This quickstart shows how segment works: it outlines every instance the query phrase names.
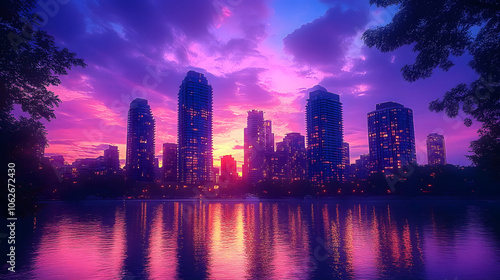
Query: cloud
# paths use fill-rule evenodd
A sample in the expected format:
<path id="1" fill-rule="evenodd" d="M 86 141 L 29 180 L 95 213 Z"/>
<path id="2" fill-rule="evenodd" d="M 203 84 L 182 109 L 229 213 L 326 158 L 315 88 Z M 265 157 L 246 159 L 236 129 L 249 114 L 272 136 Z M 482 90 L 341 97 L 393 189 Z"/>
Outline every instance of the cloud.
<path id="1" fill-rule="evenodd" d="M 157 122 L 156 133 L 157 153 L 161 153 L 161 143 L 176 142 L 177 128 L 177 96 L 180 85 L 188 70 L 194 70 L 205 74 L 213 88 L 214 128 L 214 159 L 230 153 L 239 161 L 243 161 L 243 130 L 246 125 L 247 111 L 253 109 L 265 110 L 265 118 L 272 121 L 277 143 L 287 132 L 305 133 L 305 105 L 309 88 L 319 83 L 330 91 L 340 94 L 344 107 L 345 139 L 351 142 L 352 155 L 367 153 L 366 113 L 374 109 L 376 103 L 391 99 L 413 108 L 415 112 L 415 129 L 418 137 L 424 138 L 429 129 L 443 127 L 447 134 L 460 133 L 462 137 L 449 146 L 462 156 L 468 147 L 466 134 L 476 134 L 466 127 L 448 131 L 448 123 L 439 115 L 427 111 L 428 101 L 436 98 L 458 81 L 470 79 L 471 74 L 458 64 L 459 72 L 452 75 L 437 73 L 437 77 L 411 84 L 404 81 L 400 74 L 401 66 L 412 61 L 413 55 L 409 49 L 402 49 L 388 55 L 359 45 L 360 32 L 368 26 L 374 10 L 363 0 L 315 5 L 314 15 L 323 15 L 314 20 L 308 15 L 306 23 L 292 32 L 279 30 L 273 23 L 295 27 L 302 23 L 291 18 L 286 9 L 281 14 L 272 9 L 281 6 L 266 0 L 242 1 L 217 0 L 213 1 L 113 1 L 71 1 L 61 6 L 58 14 L 51 18 L 45 29 L 55 37 L 58 46 L 66 47 L 83 59 L 89 65 L 84 69 L 72 69 L 68 75 L 61 77 L 62 85 L 51 89 L 64 101 L 56 111 L 57 119 L 46 124 L 51 145 L 46 152 L 63 154 L 68 160 L 83 157 L 96 157 L 102 154 L 102 146 L 109 143 L 119 145 L 121 159 L 125 159 L 126 121 L 130 102 L 137 97 L 147 98 Z M 284 18 L 274 20 L 278 14 Z"/>
<path id="2" fill-rule="evenodd" d="M 353 36 L 357 34 L 365 25 L 368 19 L 368 13 L 364 11 L 350 10 L 342 11 L 341 7 L 338 6 L 328 9 L 325 15 L 309 23 L 303 25 L 287 36 L 283 40 L 285 52 L 293 56 L 295 61 L 301 64 L 317 67 L 335 67 L 340 70 L 344 65 L 347 52 Z"/>

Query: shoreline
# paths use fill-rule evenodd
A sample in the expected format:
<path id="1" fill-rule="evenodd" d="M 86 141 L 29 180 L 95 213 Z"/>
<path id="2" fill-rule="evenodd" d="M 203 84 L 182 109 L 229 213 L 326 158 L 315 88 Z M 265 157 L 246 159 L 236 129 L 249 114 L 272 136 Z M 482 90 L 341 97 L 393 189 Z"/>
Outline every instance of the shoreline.
<path id="1" fill-rule="evenodd" d="M 235 203 L 243 202 L 247 203 L 262 202 L 297 201 L 298 202 L 397 202 L 420 201 L 472 201 L 491 202 L 493 203 L 500 202 L 500 197 L 471 197 L 449 196 L 417 196 L 413 197 L 407 196 L 394 196 L 390 197 L 386 196 L 368 196 L 364 197 L 354 196 L 346 196 L 340 197 L 301 198 L 297 197 L 275 198 L 194 198 L 150 198 L 146 199 L 142 198 L 134 199 L 121 199 L 117 198 L 111 199 L 84 199 L 76 201 L 68 200 L 39 200 L 35 202 L 40 203 L 66 202 L 77 203 L 83 203 L 90 202 L 94 203 L 99 202 L 237 202 Z"/>

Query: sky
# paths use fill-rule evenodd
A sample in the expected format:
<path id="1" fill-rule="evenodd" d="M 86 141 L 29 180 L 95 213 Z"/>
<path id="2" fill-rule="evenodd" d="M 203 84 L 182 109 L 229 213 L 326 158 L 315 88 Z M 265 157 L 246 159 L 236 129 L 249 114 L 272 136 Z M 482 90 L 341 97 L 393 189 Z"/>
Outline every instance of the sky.
<path id="1" fill-rule="evenodd" d="M 257 0 L 190 0 L 176 1 L 145 0 L 135 1 L 101 0 L 84 1 L 48 1 L 54 5 L 36 7 L 35 11 L 46 16 L 40 28 L 53 35 L 57 46 L 67 48 L 85 61 L 87 68 L 74 68 L 61 78 L 62 84 L 51 88 L 62 101 L 56 112 L 56 119 L 45 123 L 50 146 L 46 150 L 46 156 L 61 154 L 69 164 L 77 158 L 98 157 L 110 144 L 119 146 L 120 159 L 124 165 L 126 146 L 126 123 L 129 104 L 134 98 L 144 98 L 149 101 L 156 123 L 156 155 L 161 157 L 162 143 L 177 142 L 177 96 L 180 85 L 188 70 L 204 73 L 213 88 L 213 121 L 214 165 L 219 166 L 222 155 L 234 155 L 240 168 L 243 161 L 243 130 L 246 125 L 247 110 L 257 109 L 265 112 L 264 117 L 272 122 L 277 143 L 289 132 L 298 132 L 305 135 L 305 106 L 309 90 L 318 84 L 339 95 L 343 104 L 344 140 L 350 144 L 350 159 L 352 163 L 362 154 L 368 154 L 367 113 L 374 110 L 377 102 L 394 101 L 413 109 L 418 164 L 427 164 L 425 139 L 428 134 L 436 132 L 445 135 L 448 164 L 470 165 L 467 157 L 470 141 L 477 139 L 478 124 L 468 127 L 463 124 L 464 114 L 452 120 L 443 113 L 429 112 L 428 104 L 459 83 L 474 81 L 478 76 L 467 65 L 471 58 L 467 55 L 452 59 L 456 64 L 447 72 L 436 70 L 431 78 L 409 83 L 402 78 L 400 69 L 405 65 L 413 63 L 416 56 L 410 45 L 386 54 L 364 45 L 360 35 L 367 29 L 388 24 L 398 7 L 380 8 L 370 5 L 368 0 L 343 1 Z"/>

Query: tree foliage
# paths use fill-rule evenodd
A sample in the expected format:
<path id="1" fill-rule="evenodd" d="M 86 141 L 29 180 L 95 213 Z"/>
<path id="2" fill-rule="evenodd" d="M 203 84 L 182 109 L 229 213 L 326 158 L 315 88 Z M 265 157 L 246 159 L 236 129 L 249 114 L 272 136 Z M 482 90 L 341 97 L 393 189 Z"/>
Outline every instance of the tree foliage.
<path id="1" fill-rule="evenodd" d="M 21 145 L 34 142 L 46 146 L 46 131 L 40 119 L 50 120 L 55 118 L 54 109 L 61 101 L 48 87 L 60 85 L 61 81 L 58 76 L 67 74 L 68 70 L 75 66 L 85 67 L 83 60 L 78 58 L 66 48 L 60 49 L 55 46 L 54 38 L 38 28 L 41 19 L 34 13 L 35 1 L 26 0 L 22 1 L 14 0 L 1 1 L 0 8 L 0 36 L 4 39 L 0 41 L 0 129 L 2 144 L 2 152 L 12 155 L 30 147 Z M 12 112 L 16 104 L 30 116 L 26 118 L 17 119 L 13 117 Z"/>
<path id="2" fill-rule="evenodd" d="M 58 86 L 61 82 L 58 75 L 66 75 L 68 70 L 73 66 L 85 66 L 83 60 L 76 58 L 76 54 L 71 52 L 66 48 L 60 49 L 55 46 L 54 38 L 38 28 L 41 19 L 31 11 L 35 8 L 35 1 L 23 1 L 11 0 L 2 2 L 0 16 L 0 34 L 2 39 L 0 43 L 0 90 L 1 94 L 0 107 L 1 112 L 9 112 L 13 110 L 14 104 L 19 104 L 24 112 L 28 113 L 35 121 L 42 118 L 49 120 L 55 117 L 53 108 L 59 104 L 60 100 L 53 92 L 48 90 L 48 86 Z"/>
<path id="3" fill-rule="evenodd" d="M 472 142 L 470 148 L 474 154 L 469 157 L 474 163 L 500 175 L 500 158 L 500 2 L 492 0 L 372 0 L 369 2 L 383 8 L 392 5 L 398 5 L 399 9 L 389 24 L 366 31 L 363 36 L 366 46 L 375 47 L 384 52 L 389 52 L 405 45 L 413 46 L 413 51 L 418 53 L 414 64 L 405 66 L 401 69 L 404 79 L 410 82 L 430 77 L 437 67 L 447 72 L 454 64 L 451 58 L 461 56 L 467 53 L 473 57 L 469 65 L 478 75 L 478 79 L 469 84 L 461 83 L 444 94 L 443 98 L 432 101 L 429 106 L 429 110 L 439 112 L 444 111 L 450 117 L 457 117 L 461 110 L 469 117 L 464 119 L 465 125 L 470 126 L 474 120 L 482 124 L 479 134 L 480 138 Z"/>
<path id="4" fill-rule="evenodd" d="M 28 201 L 36 196 L 36 190 L 42 186 L 50 183 L 44 171 L 47 167 L 41 161 L 41 153 L 47 145 L 46 130 L 41 120 L 49 121 L 55 117 L 54 109 L 61 101 L 55 93 L 48 89 L 52 86 L 58 86 L 61 82 L 58 76 L 66 75 L 73 66 L 85 66 L 83 60 L 78 58 L 66 48 L 61 49 L 55 46 L 54 38 L 38 28 L 42 19 L 34 13 L 35 1 L 31 0 L 5 0 L 0 2 L 0 68 L 0 164 L 3 168 L 7 168 L 7 163 L 14 163 L 16 172 L 16 197 L 24 201 L 23 205 L 29 205 Z M 13 113 L 17 104 L 26 116 L 16 118 Z M 0 192 L 6 193 L 6 189 Z"/>

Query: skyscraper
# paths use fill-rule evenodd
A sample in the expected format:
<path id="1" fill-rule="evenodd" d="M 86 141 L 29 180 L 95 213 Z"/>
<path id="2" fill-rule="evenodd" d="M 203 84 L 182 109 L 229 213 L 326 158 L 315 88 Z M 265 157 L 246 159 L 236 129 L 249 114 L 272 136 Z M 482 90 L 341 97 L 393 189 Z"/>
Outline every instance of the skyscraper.
<path id="1" fill-rule="evenodd" d="M 212 87 L 204 75 L 193 71 L 188 72 L 180 87 L 178 98 L 178 178 L 180 183 L 188 185 L 195 185 L 200 186 L 206 183 L 213 181 L 212 170 L 213 165 L 212 146 Z"/>
<path id="2" fill-rule="evenodd" d="M 264 175 L 264 179 L 271 179 L 272 173 L 271 168 L 272 170 L 272 158 L 274 151 L 274 134 L 272 131 L 272 121 L 270 120 L 264 120 L 263 126 L 264 132 L 263 139 L 264 137 L 264 162 L 264 167 L 263 171 Z"/>
<path id="3" fill-rule="evenodd" d="M 347 178 L 350 171 L 350 160 L 349 143 L 345 142 L 343 142 L 342 145 L 342 181 L 345 182 L 347 181 Z"/>
<path id="4" fill-rule="evenodd" d="M 446 156 L 444 136 L 436 133 L 432 133 L 427 136 L 426 145 L 427 143 L 427 150 L 428 164 L 431 165 L 445 165 L 446 163 Z"/>
<path id="5" fill-rule="evenodd" d="M 164 143 L 163 146 L 163 162 L 162 166 L 163 172 L 163 181 L 168 182 L 176 182 L 177 180 L 177 165 L 178 161 L 177 156 L 177 144 L 175 143 Z"/>
<path id="6" fill-rule="evenodd" d="M 340 101 L 339 95 L 329 92 L 324 88 L 320 86 L 315 86 L 309 95 L 306 106 L 307 153 L 308 163 L 308 177 L 311 182 L 321 185 L 330 182 L 340 180 L 340 170 L 342 162 L 343 125 L 342 112 L 342 104 Z"/>
<path id="7" fill-rule="evenodd" d="M 264 179 L 263 171 L 265 158 L 264 155 L 265 151 L 263 135 L 264 111 L 252 110 L 248 111 L 247 122 L 247 126 L 244 130 L 244 155 L 243 176 L 246 181 L 250 183 L 256 183 Z"/>
<path id="8" fill-rule="evenodd" d="M 274 135 L 272 132 L 272 123 L 268 120 L 264 120 L 264 111 L 253 110 L 248 111 L 247 126 L 244 130 L 244 154 L 243 177 L 250 183 L 257 183 L 263 180 L 271 177 L 271 166 L 272 154 L 274 151 Z"/>
<path id="9" fill-rule="evenodd" d="M 154 166 L 155 158 L 155 122 L 148 101 L 144 99 L 137 98 L 131 102 L 128 114 L 127 145 L 126 163 L 127 173 L 127 179 L 138 181 L 150 181 L 154 180 L 155 164 Z"/>
<path id="10" fill-rule="evenodd" d="M 413 117 L 413 111 L 396 102 L 385 102 L 376 105 L 376 110 L 367 114 L 368 124 L 369 148 L 370 157 L 374 170 L 384 172 L 391 170 L 390 173 L 394 174 L 397 169 L 416 161 L 415 143 Z"/>

